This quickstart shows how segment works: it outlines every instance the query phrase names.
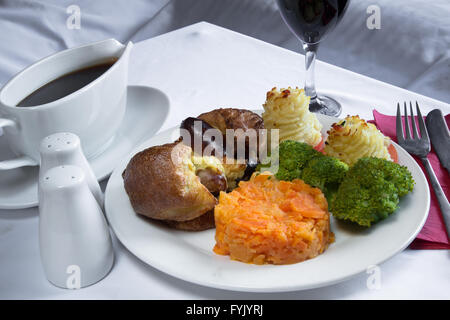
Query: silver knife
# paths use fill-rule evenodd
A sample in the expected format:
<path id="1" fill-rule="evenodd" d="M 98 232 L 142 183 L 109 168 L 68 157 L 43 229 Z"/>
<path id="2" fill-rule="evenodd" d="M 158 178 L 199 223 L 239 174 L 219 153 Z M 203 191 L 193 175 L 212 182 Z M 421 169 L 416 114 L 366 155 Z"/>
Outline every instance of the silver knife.
<path id="1" fill-rule="evenodd" d="M 427 130 L 429 135 L 434 149 L 443 167 L 450 173 L 450 138 L 449 129 L 448 129 L 441 110 L 439 109 L 435 109 L 428 113 L 426 120 L 426 124 Z"/>

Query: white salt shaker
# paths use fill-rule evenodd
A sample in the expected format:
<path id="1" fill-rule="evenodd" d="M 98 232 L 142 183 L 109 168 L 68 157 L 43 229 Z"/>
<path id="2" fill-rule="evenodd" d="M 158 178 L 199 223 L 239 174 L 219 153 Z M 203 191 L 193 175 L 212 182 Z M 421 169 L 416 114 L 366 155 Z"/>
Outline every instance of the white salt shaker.
<path id="1" fill-rule="evenodd" d="M 39 240 L 41 259 L 47 279 L 53 284 L 59 287 L 71 289 L 76 289 L 90 285 L 100 280 L 107 275 L 113 265 L 114 255 L 109 229 L 101 208 L 88 187 L 84 170 L 76 166 L 68 165 L 53 167 L 44 173 L 39 182 Z"/>
<path id="2" fill-rule="evenodd" d="M 66 165 L 75 165 L 83 169 L 88 186 L 102 209 L 104 208 L 104 197 L 99 184 L 82 150 L 80 140 L 78 136 L 72 133 L 66 132 L 60 132 L 48 136 L 41 141 L 40 150 L 40 154 L 41 158 L 39 175 L 40 179 L 44 173 L 55 166 Z"/>

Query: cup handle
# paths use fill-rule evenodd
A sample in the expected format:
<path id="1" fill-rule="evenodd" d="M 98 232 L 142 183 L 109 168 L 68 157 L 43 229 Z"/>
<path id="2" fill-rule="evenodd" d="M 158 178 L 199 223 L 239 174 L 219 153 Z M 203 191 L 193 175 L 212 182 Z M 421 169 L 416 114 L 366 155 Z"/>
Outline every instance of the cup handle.
<path id="1" fill-rule="evenodd" d="M 13 159 L 0 161 L 0 170 L 8 170 L 17 168 L 25 166 L 35 166 L 39 164 L 36 161 L 31 158 L 27 156 L 23 156 Z M 15 121 L 8 119 L 4 118 L 0 118 L 0 128 L 9 127 L 17 128 L 17 124 Z"/>
<path id="2" fill-rule="evenodd" d="M 0 128 L 7 127 L 12 127 L 17 128 L 17 126 L 16 122 L 10 119 L 2 118 L 0 118 Z"/>

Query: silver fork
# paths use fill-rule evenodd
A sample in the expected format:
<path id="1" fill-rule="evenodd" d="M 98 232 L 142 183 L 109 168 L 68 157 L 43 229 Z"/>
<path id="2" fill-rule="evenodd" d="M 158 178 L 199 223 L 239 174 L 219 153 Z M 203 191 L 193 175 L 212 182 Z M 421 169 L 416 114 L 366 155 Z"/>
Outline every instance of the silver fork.
<path id="1" fill-rule="evenodd" d="M 412 104 L 410 101 L 410 117 L 408 117 L 407 105 L 405 101 L 404 106 L 404 123 L 406 138 L 403 134 L 403 130 L 402 119 L 400 109 L 400 104 L 397 105 L 396 130 L 397 138 L 399 145 L 409 153 L 418 156 L 421 160 L 428 174 L 433 189 L 439 204 L 446 227 L 447 235 L 450 236 L 450 205 L 443 191 L 427 158 L 427 156 L 431 149 L 430 141 L 424 121 L 417 102 L 416 103 L 417 115 L 420 131 L 420 135 L 419 137 L 415 122 Z M 411 138 L 408 118 L 411 118 L 412 130 L 413 134 Z"/>

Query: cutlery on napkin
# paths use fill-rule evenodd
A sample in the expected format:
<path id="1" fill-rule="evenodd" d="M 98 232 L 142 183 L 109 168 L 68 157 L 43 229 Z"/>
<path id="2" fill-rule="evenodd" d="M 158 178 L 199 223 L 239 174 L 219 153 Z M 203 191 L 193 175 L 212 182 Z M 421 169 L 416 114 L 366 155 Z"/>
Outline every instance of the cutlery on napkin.
<path id="1" fill-rule="evenodd" d="M 450 173 L 450 136 L 448 128 L 446 124 L 441 110 L 439 109 L 435 109 L 428 113 L 426 120 L 426 124 L 428 133 L 431 140 L 432 145 L 443 167 Z"/>
<path id="2" fill-rule="evenodd" d="M 411 243 L 410 248 L 415 249 L 450 249 L 450 243 L 447 235 L 445 226 L 439 207 L 437 200 L 433 192 L 431 192 L 431 198 L 430 209 L 426 223 L 425 224 L 415 240 Z M 450 178 L 448 173 L 445 168 L 440 162 L 433 145 L 432 149 L 428 156 L 428 158 L 439 182 L 447 198 L 450 198 Z M 373 110 L 373 114 L 374 118 L 373 122 L 383 134 L 389 137 L 394 141 L 397 142 L 396 133 L 396 117 L 382 114 L 375 110 Z M 450 126 L 450 113 L 444 117 L 447 126 Z M 420 160 L 414 157 L 413 157 L 421 168 L 424 170 L 423 166 Z"/>

